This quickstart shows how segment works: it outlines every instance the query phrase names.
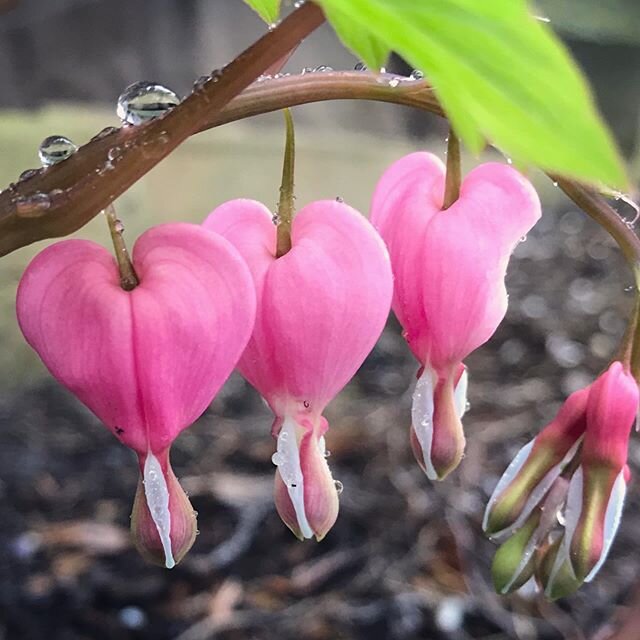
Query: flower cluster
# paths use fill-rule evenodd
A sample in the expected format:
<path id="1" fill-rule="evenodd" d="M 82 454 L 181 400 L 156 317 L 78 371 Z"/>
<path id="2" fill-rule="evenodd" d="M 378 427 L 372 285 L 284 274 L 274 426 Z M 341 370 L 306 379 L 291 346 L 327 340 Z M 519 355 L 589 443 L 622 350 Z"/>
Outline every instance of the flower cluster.
<path id="1" fill-rule="evenodd" d="M 620 522 L 627 484 L 630 478 L 627 462 L 629 436 L 638 412 L 639 396 L 637 383 L 621 362 L 616 361 L 591 385 L 572 394 L 566 401 L 555 418 L 536 438 L 521 449 L 498 483 L 486 509 L 483 527 L 487 534 L 498 541 L 506 540 L 498 550 L 493 565 L 494 582 L 498 592 L 507 593 L 520 587 L 534 575 L 548 597 L 553 599 L 567 595 L 594 578 L 606 559 Z"/>
<path id="2" fill-rule="evenodd" d="M 195 514 L 171 467 L 168 454 L 175 438 L 205 410 L 235 367 L 261 395 L 274 414 L 275 505 L 283 521 L 297 537 L 322 539 L 336 522 L 339 505 L 338 491 L 326 459 L 327 420 L 322 416 L 327 405 L 352 378 L 378 340 L 392 307 L 419 367 L 411 411 L 410 443 L 418 463 L 430 480 L 442 480 L 460 464 L 466 442 L 461 421 L 467 409 L 468 372 L 464 360 L 492 336 L 507 311 L 505 276 L 510 254 L 541 216 L 539 199 L 530 183 L 511 166 L 489 162 L 474 169 L 460 185 L 458 199 L 444 207 L 446 170 L 439 158 L 427 153 L 411 153 L 384 172 L 373 197 L 370 220 L 340 200 L 316 201 L 302 208 L 293 219 L 281 252 L 279 219 L 259 202 L 241 199 L 223 203 L 201 225 L 171 224 L 154 227 L 137 239 L 130 266 L 133 286 L 123 289 L 118 263 L 104 248 L 84 240 L 67 240 L 48 247 L 26 269 L 17 295 L 17 314 L 22 332 L 53 375 L 93 411 L 121 442 L 137 453 L 141 475 L 133 507 L 131 532 L 143 556 L 172 568 L 190 548 L 196 535 Z M 625 363 L 615 362 L 590 387 L 571 395 L 553 422 L 520 452 L 499 482 L 487 508 L 483 529 L 502 543 L 494 561 L 494 579 L 499 592 L 511 592 L 535 575 L 551 599 L 571 592 L 596 574 L 609 550 L 618 525 L 629 475 L 626 463 L 628 437 L 638 409 L 638 388 Z M 558 535 L 558 518 L 564 518 L 564 530 Z"/>

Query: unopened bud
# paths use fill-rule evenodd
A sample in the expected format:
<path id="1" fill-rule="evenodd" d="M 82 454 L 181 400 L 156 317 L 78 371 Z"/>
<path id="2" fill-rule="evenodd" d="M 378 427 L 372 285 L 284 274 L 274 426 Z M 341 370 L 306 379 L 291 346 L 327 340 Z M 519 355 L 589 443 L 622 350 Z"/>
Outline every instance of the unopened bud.
<path id="1" fill-rule="evenodd" d="M 536 506 L 540 503 L 558 477 L 575 456 L 586 428 L 586 409 L 589 390 L 583 389 L 571 395 L 566 401 L 553 421 L 543 429 L 539 435 L 520 450 L 499 481 L 488 503 L 484 518 L 483 529 L 490 536 L 496 538 L 506 537 L 522 526 Z"/>

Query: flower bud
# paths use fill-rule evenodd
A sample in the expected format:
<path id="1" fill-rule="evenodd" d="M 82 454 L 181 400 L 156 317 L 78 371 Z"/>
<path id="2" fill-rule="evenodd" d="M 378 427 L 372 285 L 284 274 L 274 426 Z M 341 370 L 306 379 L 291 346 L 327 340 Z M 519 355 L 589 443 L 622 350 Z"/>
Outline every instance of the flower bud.
<path id="1" fill-rule="evenodd" d="M 466 411 L 467 372 L 465 366 L 461 364 L 441 378 L 435 371 L 425 367 L 419 377 L 414 391 L 412 409 L 411 444 L 415 458 L 430 480 L 442 480 L 458 466 L 464 452 L 465 440 L 461 419 Z"/>
<path id="2" fill-rule="evenodd" d="M 594 577 L 606 559 L 619 525 L 626 493 L 627 470 L 626 465 L 629 436 L 638 411 L 639 394 L 637 385 L 632 375 L 625 371 L 621 362 L 615 362 L 598 379 L 592 386 L 587 409 L 587 427 L 581 459 L 583 463 L 572 479 L 567 508 L 572 514 L 571 521 L 567 521 L 566 535 L 568 551 L 577 578 L 588 582 Z"/>
<path id="3" fill-rule="evenodd" d="M 533 576 L 535 568 L 535 553 L 538 547 L 543 544 L 549 533 L 557 523 L 557 516 L 559 509 L 563 506 L 569 485 L 568 479 L 559 476 L 555 481 L 551 489 L 543 501 L 532 513 L 520 529 L 498 548 L 492 566 L 493 581 L 496 591 L 501 594 L 506 594 L 515 591 L 522 586 Z"/>
<path id="4" fill-rule="evenodd" d="M 543 589 L 546 597 L 550 600 L 555 600 L 562 597 L 566 597 L 573 594 L 582 586 L 583 582 L 576 577 L 568 557 L 561 552 L 564 544 L 564 536 L 559 536 L 557 539 L 539 549 L 536 555 L 536 564 L 535 571 L 536 579 Z"/>
<path id="5" fill-rule="evenodd" d="M 135 545 L 145 559 L 170 569 L 181 560 L 193 545 L 197 532 L 196 514 L 171 468 L 168 457 L 168 449 L 156 457 L 151 451 L 140 458 L 142 477 L 139 481 L 131 517 L 131 529 Z"/>
<path id="6" fill-rule="evenodd" d="M 496 538 L 505 538 L 521 526 L 544 497 L 566 466 L 575 457 L 586 427 L 586 411 L 589 389 L 585 388 L 574 393 L 568 398 L 553 421 L 544 428 L 540 434 L 520 450 L 499 481 L 488 503 L 484 518 L 483 529 L 490 536 Z"/>
<path id="7" fill-rule="evenodd" d="M 319 542 L 332 527 L 337 518 L 339 506 L 338 493 L 325 456 L 324 434 L 329 426 L 323 416 L 315 419 L 285 417 L 277 437 L 277 450 L 272 459 L 277 468 L 274 491 L 276 508 L 282 520 L 301 541 L 315 536 Z"/>

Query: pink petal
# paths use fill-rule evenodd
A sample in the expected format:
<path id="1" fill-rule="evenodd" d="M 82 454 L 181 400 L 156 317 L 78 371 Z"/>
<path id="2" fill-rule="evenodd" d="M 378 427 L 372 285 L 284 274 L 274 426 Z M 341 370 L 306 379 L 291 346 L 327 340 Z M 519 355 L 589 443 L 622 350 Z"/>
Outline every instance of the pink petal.
<path id="1" fill-rule="evenodd" d="M 241 200 L 227 203 L 212 213 L 204 224 L 234 243 L 249 265 L 255 280 L 259 300 L 254 333 L 239 364 L 240 371 L 264 396 L 278 415 L 293 414 L 304 406 L 317 415 L 352 377 L 374 345 L 385 324 L 392 292 L 392 280 L 389 259 L 382 241 L 364 217 L 349 206 L 332 200 L 311 203 L 298 212 L 293 222 L 291 250 L 279 259 L 274 258 L 276 228 L 267 224 L 270 214 L 262 205 Z M 252 238 L 250 243 L 240 239 L 236 231 L 241 225 Z M 238 219 L 236 225 L 230 222 L 233 215 Z"/>
<path id="2" fill-rule="evenodd" d="M 470 172 L 462 184 L 460 198 L 446 211 L 441 210 L 444 181 L 444 166 L 433 155 L 415 152 L 390 167 L 381 180 L 373 199 L 371 219 L 387 243 L 391 256 L 395 279 L 394 310 L 405 331 L 408 344 L 421 363 L 429 362 L 435 370 L 462 360 L 492 335 L 506 312 L 507 299 L 504 278 L 509 257 L 520 238 L 527 233 L 540 216 L 540 205 L 534 189 L 519 173 L 509 166 L 493 163 L 482 165 Z"/>
<path id="3" fill-rule="evenodd" d="M 249 271 L 230 243 L 196 225 L 170 224 L 155 227 L 141 236 L 134 247 L 133 262 L 141 284 L 129 293 L 119 288 L 117 267 L 109 252 L 95 243 L 79 240 L 62 241 L 45 249 L 28 267 L 19 286 L 17 305 L 18 320 L 25 337 L 55 377 L 79 397 L 123 442 L 141 454 L 164 451 L 181 430 L 193 422 L 206 408 L 232 370 L 250 335 L 254 316 L 255 294 Z"/>

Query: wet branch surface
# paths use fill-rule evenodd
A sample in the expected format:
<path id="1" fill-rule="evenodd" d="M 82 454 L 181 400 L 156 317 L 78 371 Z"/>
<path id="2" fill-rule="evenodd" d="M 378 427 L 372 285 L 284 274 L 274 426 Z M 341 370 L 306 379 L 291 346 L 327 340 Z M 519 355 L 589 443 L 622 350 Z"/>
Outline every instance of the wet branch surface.
<path id="1" fill-rule="evenodd" d="M 0 194 L 0 256 L 43 238 L 65 236 L 84 225 L 200 128 L 257 77 L 284 57 L 305 37 L 324 21 L 324 16 L 316 5 L 305 3 L 223 69 L 213 73 L 211 79 L 163 117 L 137 127 L 125 127 L 116 132 L 94 139 L 66 161 L 42 171 L 32 177 L 13 183 Z"/>

